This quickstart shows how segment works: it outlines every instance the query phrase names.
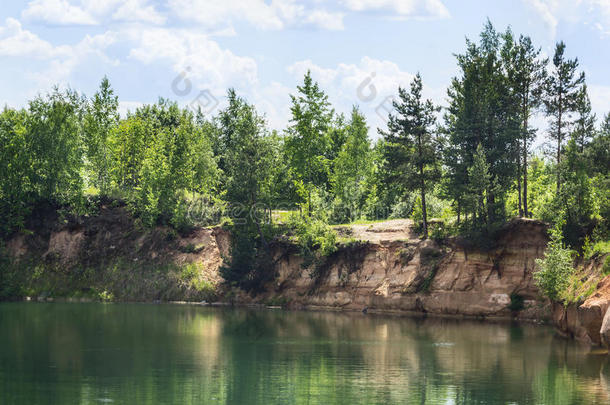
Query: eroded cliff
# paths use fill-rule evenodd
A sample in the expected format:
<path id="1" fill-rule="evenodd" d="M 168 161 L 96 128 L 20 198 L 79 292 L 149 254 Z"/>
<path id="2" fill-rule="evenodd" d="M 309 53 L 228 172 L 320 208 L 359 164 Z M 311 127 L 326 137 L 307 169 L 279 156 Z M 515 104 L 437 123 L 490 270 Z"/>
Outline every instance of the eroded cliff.
<path id="1" fill-rule="evenodd" d="M 550 315 L 550 306 L 539 294 L 532 277 L 536 258 L 542 256 L 547 242 L 545 225 L 536 221 L 521 220 L 510 223 L 501 233 L 492 250 L 467 249 L 456 242 L 443 247 L 430 240 L 422 241 L 407 233 L 391 232 L 398 226 L 409 226 L 402 221 L 393 221 L 369 226 L 370 239 L 361 229 L 356 236 L 362 241 L 344 245 L 315 270 L 302 268 L 302 259 L 285 245 L 276 246 L 277 278 L 261 298 L 282 297 L 296 307 L 329 307 L 378 311 L 413 311 L 436 314 L 480 316 L 514 316 L 531 319 L 547 319 Z"/>
<path id="2" fill-rule="evenodd" d="M 507 317 L 554 322 L 563 334 L 594 344 L 610 344 L 610 276 L 603 277 L 587 300 L 577 305 L 552 304 L 541 296 L 533 281 L 536 259 L 543 255 L 547 242 L 546 224 L 538 221 L 520 219 L 509 222 L 498 234 L 492 249 L 475 248 L 462 241 L 454 241 L 441 245 L 431 240 L 420 241 L 412 231 L 412 222 L 405 220 L 336 228 L 341 235 L 349 237 L 333 254 L 314 266 L 305 269 L 297 247 L 287 239 L 272 243 L 276 277 L 254 296 L 225 286 L 219 271 L 225 257 L 230 256 L 230 234 L 221 228 L 200 228 L 181 234 L 169 228 L 144 229 L 129 215 L 125 207 L 102 206 L 97 216 L 74 218 L 44 216 L 30 227 L 33 231 L 16 235 L 4 243 L 5 259 L 0 264 L 0 297 L 23 298 L 83 297 L 132 301 L 208 301 L 215 300 L 239 303 L 281 304 L 294 308 L 322 308 L 360 310 L 375 312 L 412 312 L 441 315 L 485 317 Z"/>

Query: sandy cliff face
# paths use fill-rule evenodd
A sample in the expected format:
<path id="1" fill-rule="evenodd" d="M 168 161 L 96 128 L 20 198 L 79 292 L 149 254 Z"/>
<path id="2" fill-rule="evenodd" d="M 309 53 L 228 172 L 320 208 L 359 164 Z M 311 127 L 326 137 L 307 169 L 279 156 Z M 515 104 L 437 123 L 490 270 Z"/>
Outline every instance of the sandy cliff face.
<path id="1" fill-rule="evenodd" d="M 541 222 L 521 219 L 510 222 L 499 235 L 492 250 L 466 248 L 464 242 L 441 246 L 430 240 L 420 241 L 412 232 L 412 223 L 407 220 L 388 221 L 378 224 L 341 227 L 337 231 L 359 241 L 343 245 L 315 268 L 304 268 L 296 247 L 292 243 L 278 242 L 273 245 L 277 277 L 257 296 L 231 295 L 231 300 L 262 303 L 287 302 L 294 308 L 328 308 L 375 311 L 417 312 L 430 314 L 487 317 L 515 317 L 521 319 L 552 320 L 562 334 L 593 344 L 610 346 L 610 275 L 604 278 L 590 297 L 580 305 L 552 305 L 540 295 L 533 281 L 535 259 L 542 256 L 547 243 L 546 226 Z M 99 292 L 118 300 L 192 300 L 228 299 L 219 271 L 225 257 L 230 256 L 230 234 L 221 228 L 197 229 L 182 235 L 168 228 L 143 229 L 137 225 L 124 208 L 102 208 L 99 216 L 63 221 L 45 219 L 33 232 L 19 234 L 4 243 L 4 248 L 9 255 L 10 269 L 0 269 L 0 298 L 9 288 L 9 298 L 21 295 L 46 296 L 98 296 Z"/>
<path id="2" fill-rule="evenodd" d="M 610 276 L 607 276 L 600 281 L 595 292 L 580 305 L 574 305 L 564 306 L 560 304 L 553 304 L 553 322 L 560 333 L 589 344 L 598 345 L 603 345 L 610 348 Z"/>
<path id="3" fill-rule="evenodd" d="M 550 315 L 550 307 L 539 295 L 532 278 L 535 259 L 541 256 L 547 243 L 545 227 L 541 222 L 522 220 L 510 224 L 498 239 L 496 248 L 488 252 L 466 249 L 458 246 L 440 247 L 432 241 L 422 241 L 412 238 L 406 240 L 392 239 L 379 239 L 378 234 L 393 235 L 388 229 L 376 229 L 372 226 L 371 232 L 374 236 L 370 242 L 345 246 L 326 260 L 320 267 L 318 277 L 312 277 L 311 270 L 302 268 L 302 261 L 296 253 L 286 253 L 286 247 L 276 247 L 276 254 L 278 277 L 264 296 L 279 295 L 289 300 L 295 306 L 319 306 L 354 309 L 412 311 L 439 314 L 483 316 L 508 316 L 514 314 L 521 318 L 544 319 Z M 518 301 L 522 301 L 524 308 L 517 313 L 510 310 L 512 296 L 513 307 L 519 307 Z"/>

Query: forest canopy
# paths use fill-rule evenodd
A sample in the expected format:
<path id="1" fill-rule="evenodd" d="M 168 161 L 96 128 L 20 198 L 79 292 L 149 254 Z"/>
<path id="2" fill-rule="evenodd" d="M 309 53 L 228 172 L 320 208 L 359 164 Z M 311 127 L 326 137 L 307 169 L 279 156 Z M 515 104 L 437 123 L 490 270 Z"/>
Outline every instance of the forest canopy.
<path id="1" fill-rule="evenodd" d="M 291 96 L 290 121 L 284 131 L 269 131 L 263 114 L 231 88 L 227 93 L 228 105 L 211 118 L 164 99 L 120 117 L 117 97 L 106 77 L 92 97 L 58 89 L 30 101 L 25 109 L 4 108 L 0 115 L 0 232 L 6 236 L 26 228 L 27 219 L 43 206 L 85 214 L 102 201 L 124 203 L 145 227 L 164 223 L 181 230 L 224 222 L 235 232 L 233 258 L 224 271 L 225 279 L 247 286 L 261 278 L 274 225 L 280 222 L 292 229 L 304 251 L 331 250 L 335 240 L 329 224 L 396 218 L 413 218 L 424 237 L 439 239 L 458 234 L 480 241 L 490 237 L 503 223 L 515 216 L 534 218 L 560 225 L 563 241 L 574 249 L 608 240 L 610 229 L 610 113 L 598 118 L 592 112 L 585 76 L 577 60 L 566 57 L 566 44 L 558 42 L 551 58 L 546 58 L 527 35 L 516 35 L 509 29 L 499 33 L 488 21 L 477 40 L 466 40 L 465 48 L 456 55 L 458 71 L 447 90 L 447 107 L 442 108 L 422 96 L 425 72 L 418 73 L 408 87 L 397 87 L 386 129 L 377 130 L 380 136 L 375 143 L 365 117 L 356 105 L 348 115 L 336 113 L 323 90 L 308 71 Z M 543 115 L 549 124 L 544 133 L 532 125 L 532 116 Z M 533 152 L 532 145 L 536 137 L 546 139 L 547 153 Z"/>

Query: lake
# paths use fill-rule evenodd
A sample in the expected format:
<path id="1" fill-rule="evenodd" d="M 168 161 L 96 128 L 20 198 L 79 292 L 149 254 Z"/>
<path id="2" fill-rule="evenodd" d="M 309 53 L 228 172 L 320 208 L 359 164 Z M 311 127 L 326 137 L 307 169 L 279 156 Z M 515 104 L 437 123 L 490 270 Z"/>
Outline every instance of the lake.
<path id="1" fill-rule="evenodd" d="M 579 404 L 610 403 L 610 362 L 607 356 L 571 341 L 556 337 L 552 328 L 547 326 L 433 318 L 423 319 L 363 314 L 222 308 L 160 304 L 107 304 L 29 303 L 0 303 L 0 404 L 346 404 Z"/>

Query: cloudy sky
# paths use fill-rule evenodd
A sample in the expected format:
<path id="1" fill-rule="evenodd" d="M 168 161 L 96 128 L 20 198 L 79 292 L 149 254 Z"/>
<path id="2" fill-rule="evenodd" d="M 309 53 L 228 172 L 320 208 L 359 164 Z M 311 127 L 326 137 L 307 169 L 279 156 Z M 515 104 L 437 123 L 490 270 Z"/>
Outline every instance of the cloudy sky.
<path id="1" fill-rule="evenodd" d="M 184 105 L 200 105 L 211 112 L 223 105 L 226 88 L 233 87 L 265 113 L 271 128 L 282 129 L 289 118 L 289 97 L 308 68 L 327 92 L 337 110 L 347 112 L 356 103 L 364 111 L 372 128 L 381 125 L 387 98 L 401 85 L 406 86 L 417 71 L 422 72 L 427 96 L 445 105 L 445 89 L 456 69 L 454 53 L 463 51 L 465 37 L 476 38 L 488 17 L 500 31 L 510 25 L 515 32 L 530 35 L 546 54 L 552 55 L 555 41 L 566 41 L 568 57 L 578 57 L 587 77 L 594 109 L 599 117 L 610 110 L 610 0 L 498 0 L 492 1 L 450 0 L 222 0 L 106 0 L 44 0 L 18 1 L 0 0 L 0 104 L 20 107 L 37 94 L 46 92 L 54 85 L 69 86 L 88 95 L 94 92 L 103 76 L 107 75 L 120 98 L 122 112 L 155 101 L 160 96 L 173 99 Z"/>

